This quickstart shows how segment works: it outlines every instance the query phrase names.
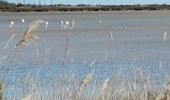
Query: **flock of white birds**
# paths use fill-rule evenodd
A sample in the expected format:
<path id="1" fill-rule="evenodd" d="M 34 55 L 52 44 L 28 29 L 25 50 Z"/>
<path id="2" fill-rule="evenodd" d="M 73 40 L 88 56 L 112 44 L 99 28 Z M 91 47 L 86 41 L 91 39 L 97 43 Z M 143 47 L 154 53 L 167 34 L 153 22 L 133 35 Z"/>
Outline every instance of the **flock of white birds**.
<path id="1" fill-rule="evenodd" d="M 66 29 L 71 28 L 72 30 L 75 26 L 75 22 L 73 19 L 70 23 L 70 21 L 61 21 L 59 22 L 61 27 L 61 29 Z M 162 35 L 162 40 L 164 40 L 164 42 L 167 38 L 167 32 L 163 32 L 165 33 Z M 45 28 L 49 28 L 48 27 L 49 22 L 48 21 L 44 21 L 45 25 Z M 14 24 L 14 21 L 11 21 L 9 25 L 10 28 L 12 28 Z M 110 30 L 109 35 L 112 41 L 113 39 L 112 33 Z M 99 20 L 96 22 L 99 24 L 103 23 L 103 21 Z M 26 21 L 22 18 L 21 21 L 23 23 Z"/>
<path id="2" fill-rule="evenodd" d="M 66 29 L 70 28 L 73 29 L 75 25 L 75 21 L 73 20 L 71 21 L 61 21 L 59 22 L 61 26 L 61 29 Z M 12 28 L 15 23 L 13 22 L 15 21 L 11 21 L 9 25 L 9 28 Z M 48 21 L 44 21 L 45 25 L 46 23 L 45 27 L 47 28 L 49 23 Z M 104 22 L 100 20 L 99 20 L 98 19 L 97 24 L 100 24 Z M 23 23 L 26 21 L 22 18 L 21 21 Z"/>
<path id="3" fill-rule="evenodd" d="M 70 23 L 70 21 L 61 21 L 59 22 L 61 26 L 62 29 L 66 29 L 70 27 L 71 28 L 73 29 L 75 25 L 75 21 L 73 19 Z M 12 28 L 14 25 L 15 24 L 14 21 L 10 21 L 9 28 Z M 44 21 L 45 24 L 45 28 L 49 28 L 48 27 L 49 22 L 48 21 Z M 25 23 L 25 21 L 22 17 L 21 22 L 24 23 Z"/>

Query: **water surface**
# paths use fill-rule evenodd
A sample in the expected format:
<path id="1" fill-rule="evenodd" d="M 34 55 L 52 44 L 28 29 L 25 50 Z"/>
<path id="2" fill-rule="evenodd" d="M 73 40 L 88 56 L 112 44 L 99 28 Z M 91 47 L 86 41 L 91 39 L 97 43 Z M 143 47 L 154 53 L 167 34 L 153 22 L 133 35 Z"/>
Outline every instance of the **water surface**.
<path id="1" fill-rule="evenodd" d="M 65 50 L 67 35 L 70 34 L 68 47 L 71 51 L 68 56 L 67 63 L 68 70 L 76 75 L 81 78 L 90 71 L 94 69 L 95 71 L 95 76 L 101 78 L 109 77 L 113 74 L 123 69 L 123 74 L 129 74 L 128 70 L 139 69 L 146 69 L 149 73 L 154 74 L 160 71 L 160 67 L 165 72 L 169 73 L 170 59 L 170 28 L 170 12 L 168 11 L 123 11 L 119 12 L 95 12 L 89 13 L 85 12 L 81 13 L 65 13 L 57 12 L 35 13 L 16 13 L 0 12 L 0 56 L 1 60 L 0 60 L 2 69 L 7 63 L 8 65 L 13 55 L 16 54 L 16 50 L 15 46 L 25 31 L 28 26 L 33 20 L 40 19 L 47 21 L 49 24 L 46 30 L 44 23 L 37 29 L 37 33 L 40 39 L 34 42 L 30 45 L 24 48 L 19 52 L 15 62 L 15 66 L 10 72 L 9 76 L 12 76 L 12 80 L 13 79 L 32 73 L 31 75 L 37 75 L 38 72 L 40 72 L 40 77 L 53 77 L 57 76 L 62 73 L 64 69 L 63 66 Z M 60 21 L 70 21 L 75 20 L 75 25 L 74 29 L 61 29 Z M 6 43 L 11 36 L 11 35 L 16 33 L 17 34 L 15 38 L 10 42 L 7 49 L 3 49 Z M 14 24 L 12 28 L 9 28 L 10 21 L 14 21 Z M 110 30 L 113 35 L 113 40 L 110 39 L 109 34 Z M 163 40 L 163 35 L 166 31 L 167 35 L 166 40 Z M 94 61 L 96 61 L 92 67 L 87 66 Z M 25 23 L 20 22 L 22 18 L 25 19 Z M 7 59 L 3 59 L 4 55 L 9 57 Z M 99 20 L 102 23 L 98 23 Z"/>

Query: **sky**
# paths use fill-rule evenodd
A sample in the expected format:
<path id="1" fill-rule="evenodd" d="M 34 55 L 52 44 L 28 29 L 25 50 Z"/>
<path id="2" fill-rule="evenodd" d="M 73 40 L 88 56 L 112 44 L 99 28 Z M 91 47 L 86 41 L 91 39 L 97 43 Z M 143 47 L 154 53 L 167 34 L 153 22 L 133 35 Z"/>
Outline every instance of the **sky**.
<path id="1" fill-rule="evenodd" d="M 124 4 L 122 5 L 129 4 L 170 4 L 170 0 L 29 0 L 25 0 L 26 1 L 24 2 L 29 2 L 39 4 L 39 1 L 42 3 L 40 4 L 52 4 L 50 3 L 57 4 L 69 4 L 73 5 L 82 4 L 99 5 L 97 4 L 101 5 L 99 4 L 108 5 L 120 5 Z M 7 0 L 13 2 L 18 2 L 16 3 L 20 2 L 23 3 L 24 1 L 24 0 Z"/>

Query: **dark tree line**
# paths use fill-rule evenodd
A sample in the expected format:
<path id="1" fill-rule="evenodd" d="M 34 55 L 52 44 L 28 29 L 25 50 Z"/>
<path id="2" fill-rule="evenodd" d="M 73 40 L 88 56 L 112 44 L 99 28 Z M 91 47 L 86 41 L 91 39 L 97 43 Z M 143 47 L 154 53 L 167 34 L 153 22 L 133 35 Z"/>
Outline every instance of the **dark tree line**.
<path id="1" fill-rule="evenodd" d="M 4 0 L 1 0 L 0 3 L 0 11 L 19 11 L 17 12 L 22 11 L 107 11 L 124 10 L 170 10 L 170 5 L 166 4 L 156 5 L 158 4 L 146 5 L 139 5 L 141 4 L 133 5 L 90 5 L 80 4 L 75 6 L 71 5 L 61 4 L 54 4 L 53 5 L 52 0 L 51 0 L 51 4 L 48 5 L 42 4 L 41 3 L 42 0 L 38 0 L 38 3 L 35 4 L 35 0 L 33 4 L 30 3 L 32 2 L 27 2 L 24 0 L 23 3 L 11 3 Z"/>

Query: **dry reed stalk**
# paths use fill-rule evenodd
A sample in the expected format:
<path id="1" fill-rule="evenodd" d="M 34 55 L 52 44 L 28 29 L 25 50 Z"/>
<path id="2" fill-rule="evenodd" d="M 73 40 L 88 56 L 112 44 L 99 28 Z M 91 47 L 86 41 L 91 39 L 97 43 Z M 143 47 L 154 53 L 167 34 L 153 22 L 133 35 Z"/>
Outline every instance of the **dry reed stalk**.
<path id="1" fill-rule="evenodd" d="M 87 74 L 84 78 L 80 83 L 76 92 L 75 99 L 78 99 L 82 91 L 85 87 L 86 86 L 91 82 L 92 78 L 92 76 L 94 72 L 92 71 L 91 73 Z"/>
<path id="2" fill-rule="evenodd" d="M 166 96 L 164 95 L 160 95 L 156 97 L 155 100 L 166 100 Z"/>
<path id="3" fill-rule="evenodd" d="M 63 67 L 65 67 L 66 70 L 65 71 L 67 70 L 66 66 L 69 54 L 70 54 L 71 50 L 69 47 L 70 35 L 71 34 L 67 34 L 67 38 L 65 48 L 64 54 Z"/>
<path id="4" fill-rule="evenodd" d="M 8 56 L 4 56 L 0 58 L 0 65 L 6 58 L 7 60 Z"/>
<path id="5" fill-rule="evenodd" d="M 3 100 L 3 96 L 4 86 L 2 82 L 0 82 L 0 100 Z"/>
<path id="6" fill-rule="evenodd" d="M 39 20 L 34 20 L 28 27 L 24 35 L 25 36 L 27 34 L 31 33 L 36 30 L 38 26 L 42 23 L 47 23 L 45 21 L 41 20 L 37 19 Z"/>
<path id="7" fill-rule="evenodd" d="M 108 77 L 107 79 L 105 79 L 102 85 L 99 90 L 100 90 L 99 93 L 99 99 L 106 100 L 110 99 L 109 98 L 109 93 L 108 88 L 110 79 L 109 81 Z"/>
<path id="8" fill-rule="evenodd" d="M 106 51 L 105 54 L 104 61 L 107 62 L 108 60 L 108 51 Z"/>
<path id="9" fill-rule="evenodd" d="M 48 60 L 49 52 L 50 48 L 46 47 L 45 48 L 45 66 L 48 67 Z"/>
<path id="10" fill-rule="evenodd" d="M 170 85 L 167 85 L 165 88 L 165 89 L 163 93 L 164 94 L 160 94 L 155 97 L 155 100 L 170 100 Z"/>
<path id="11" fill-rule="evenodd" d="M 36 39 L 40 39 L 34 34 L 27 34 L 29 35 L 25 35 L 19 42 L 20 43 L 17 43 L 16 47 L 21 46 L 25 46 L 30 44 Z"/>
<path id="12" fill-rule="evenodd" d="M 33 39 L 34 40 L 39 38 L 37 36 L 34 32 L 41 23 L 46 23 L 42 20 L 36 20 L 32 22 L 28 27 L 22 38 L 16 45 L 17 49 L 16 47 L 16 51 L 14 52 L 16 52 L 13 57 L 9 63 L 9 68 L 6 69 L 4 73 L 5 73 L 5 74 L 2 81 L 4 82 L 2 83 L 5 83 L 7 76 L 10 71 L 15 65 L 15 61 L 18 55 L 17 55 L 19 51 L 20 49 L 22 49 L 17 47 L 21 47 L 31 44 L 29 43 L 32 43 Z M 12 39 L 14 37 L 13 35 Z"/>
<path id="13" fill-rule="evenodd" d="M 44 23 L 44 21 L 40 20 L 36 20 L 32 22 L 28 27 L 25 33 L 24 34 L 24 35 L 20 41 L 16 44 L 17 50 L 16 48 L 16 52 L 9 64 L 10 67 L 6 70 L 6 76 L 8 74 L 11 69 L 12 68 L 13 68 L 15 64 L 14 65 L 15 61 L 16 57 L 17 57 L 17 53 L 19 52 L 19 48 L 17 47 L 28 45 L 31 43 L 32 43 L 33 40 L 38 39 L 38 38 L 35 33 L 32 32 L 35 31 L 38 26 L 42 23 Z M 15 36 L 12 36 L 9 40 L 10 43 L 10 40 L 13 40 L 11 39 Z M 8 43 L 7 44 L 8 46 Z"/>
<path id="14" fill-rule="evenodd" d="M 33 42 L 33 40 L 38 39 L 39 39 L 37 35 L 34 33 L 36 32 L 34 32 L 41 23 L 45 23 L 45 21 L 41 20 L 36 20 L 32 22 L 28 27 L 22 38 L 16 45 L 16 47 L 29 45 L 29 44 Z"/>
<path id="15" fill-rule="evenodd" d="M 109 36 L 112 41 L 113 39 L 113 34 L 111 30 L 109 33 Z"/>
<path id="16" fill-rule="evenodd" d="M 104 94 L 108 87 L 109 83 L 109 79 L 106 79 L 103 83 L 101 89 L 101 93 Z"/>
<path id="17" fill-rule="evenodd" d="M 17 49 L 16 48 L 16 52 L 10 64 L 13 68 L 14 64 L 14 63 L 17 56 L 17 54 L 19 51 L 18 47 L 20 47 L 28 45 L 32 43 L 34 41 L 32 40 L 39 39 L 38 37 L 34 32 L 41 23 L 46 23 L 42 20 L 36 20 L 32 22 L 28 27 L 22 38 L 16 45 Z M 12 68 L 9 68 L 8 71 L 9 73 L 9 70 Z"/>
<path id="18" fill-rule="evenodd" d="M 165 93 L 164 91 L 165 99 L 166 100 L 170 100 L 170 85 L 168 84 L 165 88 Z"/>
<path id="19" fill-rule="evenodd" d="M 91 67 L 96 63 L 96 59 L 95 59 L 90 63 L 89 67 Z"/>
<path id="20" fill-rule="evenodd" d="M 21 100 L 32 100 L 31 97 L 32 97 L 31 94 L 27 96 L 22 98 Z"/>
<path id="21" fill-rule="evenodd" d="M 3 49 L 4 49 L 4 50 L 8 48 L 9 44 L 12 40 L 12 38 L 13 40 L 16 35 L 17 34 L 13 34 L 8 40 L 5 45 Z"/>
<path id="22" fill-rule="evenodd" d="M 7 78 L 8 74 L 15 65 L 15 61 L 17 57 L 17 55 L 20 49 L 16 49 L 15 53 L 9 62 L 8 68 L 3 72 L 4 74 L 2 78 L 2 83 L 6 83 L 5 82 Z"/>
<path id="23" fill-rule="evenodd" d="M 39 52 L 38 43 L 36 41 L 36 57 L 39 58 Z"/>
<path id="24" fill-rule="evenodd" d="M 72 19 L 71 25 L 71 29 L 74 29 L 75 25 L 75 21 L 73 20 Z"/>
<path id="25" fill-rule="evenodd" d="M 86 66 L 90 68 L 93 67 L 96 62 L 96 59 L 95 59 L 90 63 L 88 64 L 84 59 L 83 62 Z"/>

